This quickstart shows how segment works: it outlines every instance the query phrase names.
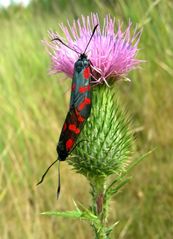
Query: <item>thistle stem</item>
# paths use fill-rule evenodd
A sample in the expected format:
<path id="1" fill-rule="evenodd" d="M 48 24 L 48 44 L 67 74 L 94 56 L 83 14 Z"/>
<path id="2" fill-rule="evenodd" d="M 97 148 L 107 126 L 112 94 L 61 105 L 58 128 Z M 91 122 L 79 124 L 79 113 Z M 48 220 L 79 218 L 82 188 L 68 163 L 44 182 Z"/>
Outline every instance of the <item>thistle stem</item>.
<path id="1" fill-rule="evenodd" d="M 94 227 L 95 237 L 97 239 L 109 239 L 108 234 L 109 234 L 108 232 L 106 222 L 107 224 L 108 208 L 108 203 L 107 198 L 105 194 L 106 181 L 105 177 L 100 177 L 102 178 L 94 178 L 90 179 L 91 191 L 92 200 L 92 204 L 91 209 L 93 214 L 97 216 L 99 220 L 99 223 L 96 223 L 92 224 L 93 229 Z"/>

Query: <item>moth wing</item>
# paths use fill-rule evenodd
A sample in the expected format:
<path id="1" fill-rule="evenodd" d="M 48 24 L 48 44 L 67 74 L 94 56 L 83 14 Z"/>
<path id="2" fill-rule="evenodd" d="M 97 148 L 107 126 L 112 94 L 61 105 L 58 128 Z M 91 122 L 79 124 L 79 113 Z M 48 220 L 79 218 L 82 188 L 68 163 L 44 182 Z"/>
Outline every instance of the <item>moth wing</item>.
<path id="1" fill-rule="evenodd" d="M 68 155 L 72 149 L 77 138 L 80 133 L 84 123 L 85 119 L 81 117 L 74 107 L 69 111 L 68 112 L 62 129 L 57 147 L 57 151 L 61 160 L 65 160 Z"/>
<path id="2" fill-rule="evenodd" d="M 78 77 L 77 79 L 78 76 L 76 72 L 74 71 L 72 82 L 71 91 L 70 104 L 70 108 L 74 108 L 74 104 L 76 96 L 76 92 L 77 94 L 76 89 L 77 85 L 77 81 Z"/>

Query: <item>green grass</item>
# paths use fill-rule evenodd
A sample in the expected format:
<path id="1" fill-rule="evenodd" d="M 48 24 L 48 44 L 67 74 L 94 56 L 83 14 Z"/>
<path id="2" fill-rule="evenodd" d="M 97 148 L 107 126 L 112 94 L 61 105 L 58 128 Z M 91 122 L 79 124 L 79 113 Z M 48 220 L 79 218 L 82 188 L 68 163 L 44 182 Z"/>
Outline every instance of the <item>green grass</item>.
<path id="1" fill-rule="evenodd" d="M 141 69 L 132 72 L 129 76 L 132 80 L 131 84 L 122 82 L 116 84 L 123 104 L 126 105 L 132 117 L 138 152 L 145 152 L 156 147 L 152 154 L 133 171 L 133 179 L 115 199 L 112 203 L 112 211 L 111 220 L 120 220 L 112 238 L 125 239 L 171 239 L 173 234 L 173 163 L 173 126 L 172 122 L 173 114 L 173 81 L 173 40 L 172 21 L 173 3 L 168 0 L 153 1 L 149 0 L 125 1 L 102 1 L 96 0 L 92 5 L 88 4 L 74 4 L 53 8 L 46 9 L 44 4 L 24 11 L 20 9 L 10 9 L 9 13 L 5 12 L 0 15 L 0 100 L 1 106 L 0 117 L 0 234 L 2 239 L 16 238 L 21 239 L 25 238 L 30 239 L 78 238 L 83 239 L 92 237 L 92 233 L 86 224 L 70 220 L 45 217 L 39 212 L 57 209 L 65 209 L 69 210 L 74 208 L 72 199 L 88 204 L 89 200 L 86 191 L 87 183 L 83 177 L 74 173 L 66 163 L 62 163 L 62 193 L 58 202 L 56 201 L 57 173 L 56 167 L 51 171 L 44 184 L 38 187 L 35 186 L 44 170 L 55 158 L 56 153 L 55 149 L 57 140 L 68 105 L 68 93 L 64 93 L 69 89 L 70 81 L 63 80 L 64 76 L 50 77 L 47 72 L 50 63 L 49 58 L 40 40 L 47 38 L 47 30 L 51 28 L 56 29 L 59 22 L 66 21 L 67 16 L 71 19 L 82 14 L 87 15 L 91 10 L 103 16 L 108 12 L 127 23 L 129 18 L 143 28 L 143 32 L 140 44 L 139 58 L 146 60 Z"/>

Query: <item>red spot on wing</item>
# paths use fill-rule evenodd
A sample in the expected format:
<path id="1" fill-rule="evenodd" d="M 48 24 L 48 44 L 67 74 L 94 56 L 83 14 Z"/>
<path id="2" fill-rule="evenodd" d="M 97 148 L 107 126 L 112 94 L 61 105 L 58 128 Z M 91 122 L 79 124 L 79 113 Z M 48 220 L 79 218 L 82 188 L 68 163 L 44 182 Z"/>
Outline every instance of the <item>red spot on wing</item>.
<path id="1" fill-rule="evenodd" d="M 83 73 L 83 77 L 86 79 L 88 79 L 90 76 L 90 68 L 88 67 L 84 69 Z"/>
<path id="2" fill-rule="evenodd" d="M 76 128 L 75 133 L 78 134 L 80 133 L 80 129 L 78 128 Z"/>
<path id="3" fill-rule="evenodd" d="M 75 112 L 76 112 L 77 119 L 80 123 L 85 121 L 85 118 L 81 116 L 78 110 L 76 108 Z"/>
<path id="4" fill-rule="evenodd" d="M 73 124 L 70 124 L 68 128 L 70 128 L 68 129 L 76 134 L 79 134 L 80 133 L 80 129 L 75 126 L 77 125 Z"/>
<path id="5" fill-rule="evenodd" d="M 79 93 L 85 93 L 86 91 L 90 91 L 90 85 L 82 87 L 79 87 Z"/>
<path id="6" fill-rule="evenodd" d="M 68 127 L 70 131 L 75 131 L 76 127 L 76 125 L 74 124 L 70 124 L 69 127 Z"/>
<path id="7" fill-rule="evenodd" d="M 84 102 L 86 103 L 84 104 L 90 104 L 91 103 L 91 99 L 89 98 L 85 98 Z"/>
<path id="8" fill-rule="evenodd" d="M 78 106 L 78 110 L 80 111 L 85 107 L 85 103 L 83 102 L 79 104 L 81 105 Z"/>
<path id="9" fill-rule="evenodd" d="M 79 104 L 78 109 L 79 111 L 84 110 L 82 109 L 86 106 L 85 105 L 92 103 L 91 102 L 90 98 L 86 98 Z"/>
<path id="10" fill-rule="evenodd" d="M 69 138 L 66 142 L 66 150 L 69 151 L 70 151 L 74 143 L 74 140 L 70 138 L 70 140 Z"/>
<path id="11" fill-rule="evenodd" d="M 80 122 L 84 122 L 85 120 L 85 118 L 80 115 L 78 117 L 78 121 Z"/>

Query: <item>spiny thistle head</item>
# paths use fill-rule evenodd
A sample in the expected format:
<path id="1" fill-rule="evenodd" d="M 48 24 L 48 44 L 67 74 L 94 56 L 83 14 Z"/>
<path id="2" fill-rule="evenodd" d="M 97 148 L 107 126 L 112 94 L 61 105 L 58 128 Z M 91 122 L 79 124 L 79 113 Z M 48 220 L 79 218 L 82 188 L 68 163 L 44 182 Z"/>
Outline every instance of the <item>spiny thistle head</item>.
<path id="1" fill-rule="evenodd" d="M 118 101 L 115 96 L 115 88 L 111 88 L 100 86 L 101 87 L 96 87 L 93 93 L 93 105 L 90 118 L 88 120 L 78 140 L 78 144 L 73 153 L 73 156 L 68 162 L 73 165 L 75 170 L 89 178 L 101 177 L 105 177 L 115 173 L 123 171 L 131 154 L 133 150 L 133 138 L 130 130 L 128 126 L 127 117 L 118 103 Z"/>
<path id="2" fill-rule="evenodd" d="M 50 32 L 50 39 L 54 41 L 44 43 L 49 47 L 52 63 L 52 73 L 64 73 L 72 79 L 74 72 L 74 65 L 80 56 L 76 52 L 84 53 L 88 42 L 90 42 L 87 49 L 86 54 L 91 63 L 91 82 L 97 83 L 101 83 L 109 81 L 115 81 L 126 76 L 128 72 L 138 66 L 141 61 L 136 58 L 141 31 L 135 30 L 134 34 L 131 34 L 131 21 L 124 32 L 121 23 L 116 24 L 114 19 L 107 15 L 103 21 L 103 25 L 101 25 L 98 14 L 90 14 L 92 15 L 74 21 L 72 25 L 68 22 L 68 26 L 60 25 L 65 37 L 64 39 L 56 33 Z M 115 92 L 115 87 L 108 88 L 100 84 L 93 88 L 92 107 L 91 114 L 84 127 L 78 139 L 77 145 L 74 151 L 74 155 L 73 159 L 67 161 L 74 166 L 76 171 L 81 173 L 90 178 L 97 177 L 105 177 L 114 173 L 124 170 L 128 159 L 132 151 L 133 139 L 127 123 L 126 117 L 118 103 L 114 98 Z M 92 30 L 98 25 L 91 40 Z M 62 44 L 63 40 L 66 45 Z M 60 41 L 55 39 L 63 39 Z"/>
<path id="3" fill-rule="evenodd" d="M 137 59 L 136 55 L 138 51 L 138 44 L 140 39 L 141 31 L 134 30 L 136 31 L 131 36 L 131 23 L 130 21 L 127 28 L 124 32 L 122 29 L 122 23 L 118 22 L 116 23 L 114 18 L 109 17 L 111 16 L 106 16 L 103 21 L 103 25 L 102 27 L 99 19 L 98 14 L 92 14 L 86 17 L 83 16 L 79 19 L 75 21 L 71 25 L 68 21 L 66 26 L 60 23 L 60 27 L 66 37 L 64 39 L 56 33 L 52 31 L 49 32 L 50 39 L 60 38 L 71 48 L 81 53 L 83 53 L 88 42 L 91 36 L 93 28 L 98 24 L 99 25 L 89 45 L 86 53 L 92 64 L 93 68 L 93 77 L 98 83 L 107 82 L 110 78 L 114 78 L 114 80 L 118 80 L 122 77 L 125 77 L 128 72 L 138 66 L 141 60 Z M 60 42 L 56 41 L 48 42 L 46 40 L 45 44 L 49 47 L 52 63 L 51 72 L 55 74 L 61 72 L 65 73 L 68 77 L 72 78 L 74 69 L 74 64 L 77 60 L 79 56 L 77 53 L 69 49 Z"/>

